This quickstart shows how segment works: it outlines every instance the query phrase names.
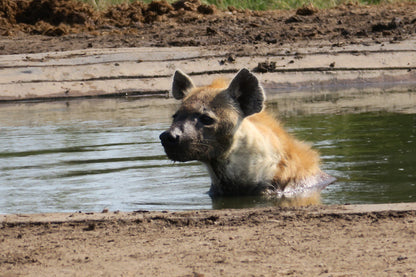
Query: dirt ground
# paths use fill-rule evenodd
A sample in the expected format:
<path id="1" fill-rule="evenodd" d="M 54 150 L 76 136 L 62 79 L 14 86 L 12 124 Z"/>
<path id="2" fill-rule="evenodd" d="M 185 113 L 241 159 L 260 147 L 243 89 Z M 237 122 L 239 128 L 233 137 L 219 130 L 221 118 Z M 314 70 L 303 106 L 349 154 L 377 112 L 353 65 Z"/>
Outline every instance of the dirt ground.
<path id="1" fill-rule="evenodd" d="M 367 211 L 343 212 L 345 206 L 293 208 L 270 208 L 237 210 L 199 211 L 172 213 L 138 211 L 134 213 L 89 213 L 3 216 L 0 221 L 0 276 L 416 276 L 416 205 L 411 210 Z"/>
<path id="2" fill-rule="evenodd" d="M 271 208 L 215 211 L 198 211 L 175 213 L 150 213 L 143 211 L 132 213 L 98 213 L 102 217 L 93 219 L 98 214 L 54 214 L 38 215 L 11 215 L 0 217 L 0 276 L 264 276 L 416 276 L 416 209 L 407 211 L 364 212 L 340 213 L 341 207 L 312 206 L 304 208 Z M 232 9 L 221 11 L 194 0 L 180 1 L 171 5 L 164 2 L 155 2 L 149 5 L 135 4 L 118 6 L 99 12 L 84 4 L 61 0 L 0 0 L 0 54 L 32 53 L 92 48 L 194 46 L 228 49 L 232 52 L 243 49 L 246 44 L 278 49 L 291 45 L 342 45 L 392 43 L 416 36 L 416 2 L 375 6 L 344 5 L 333 9 L 318 11 L 311 7 L 290 11 L 251 12 Z"/>
<path id="3" fill-rule="evenodd" d="M 313 44 L 324 45 L 367 44 L 399 41 L 414 36 L 416 32 L 416 1 L 375 6 L 345 5 L 326 10 L 317 10 L 312 7 L 305 7 L 297 10 L 256 12 L 232 9 L 221 11 L 212 6 L 203 5 L 197 0 L 181 0 L 171 5 L 162 1 L 156 1 L 148 5 L 137 3 L 116 6 L 100 12 L 85 4 L 64 0 L 0 0 L 0 54 L 29 53 L 90 48 L 160 46 L 197 46 L 239 49 L 247 45 L 265 45 L 272 48 L 295 44 L 304 45 Z"/>

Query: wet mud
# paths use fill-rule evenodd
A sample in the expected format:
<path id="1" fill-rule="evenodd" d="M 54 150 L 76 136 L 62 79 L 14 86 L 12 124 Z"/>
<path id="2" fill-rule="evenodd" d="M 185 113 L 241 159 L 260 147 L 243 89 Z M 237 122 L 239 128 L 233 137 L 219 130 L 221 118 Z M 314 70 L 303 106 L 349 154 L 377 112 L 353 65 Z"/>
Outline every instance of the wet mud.
<path id="1" fill-rule="evenodd" d="M 339 6 L 335 8 L 319 10 L 311 6 L 303 7 L 297 10 L 255 11 L 239 10 L 232 8 L 221 10 L 196 0 L 181 0 L 170 4 L 164 1 L 154 1 L 148 5 L 138 2 L 113 6 L 105 10 L 98 10 L 87 4 L 70 0 L 43 0 L 39 1 L 29 0 L 0 0 L 0 54 L 26 53 L 69 50 L 96 47 L 187 46 L 196 46 L 241 47 L 245 45 L 268 45 L 272 47 L 278 47 L 283 44 L 304 43 L 322 43 L 333 45 L 393 42 L 403 40 L 416 35 L 416 2 L 407 2 L 374 6 L 367 6 L 351 4 Z"/>
<path id="2" fill-rule="evenodd" d="M 105 210 L 101 213 L 86 213 L 12 216 L 0 222 L 0 271 L 7 276 L 23 275 L 28 276 L 62 275 L 167 276 L 360 276 L 413 276 L 416 272 L 414 247 L 416 230 L 414 210 L 343 212 L 344 207 L 276 208 L 236 210 L 182 212 L 178 213 L 137 211 L 132 213 L 122 213 Z"/>

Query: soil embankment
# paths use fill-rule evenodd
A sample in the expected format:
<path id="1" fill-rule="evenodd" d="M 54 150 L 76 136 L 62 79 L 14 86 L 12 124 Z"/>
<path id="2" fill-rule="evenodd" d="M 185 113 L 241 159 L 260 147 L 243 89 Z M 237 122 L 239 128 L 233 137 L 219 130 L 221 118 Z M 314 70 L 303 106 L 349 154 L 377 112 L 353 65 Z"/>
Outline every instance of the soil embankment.
<path id="1" fill-rule="evenodd" d="M 133 213 L 89 213 L 0 216 L 0 276 L 96 276 L 100 275 L 109 276 L 412 276 L 416 274 L 416 240 L 416 205 L 410 204 L 312 207 L 294 209 L 270 208 L 238 210 L 202 211 L 171 213 L 138 211 Z"/>
<path id="2" fill-rule="evenodd" d="M 416 272 L 416 240 L 416 206 L 412 204 L 393 205 L 321 207 L 295 209 L 272 208 L 249 210 L 199 211 L 174 213 L 157 213 L 142 211 L 131 213 L 89 213 L 33 215 L 13 215 L 0 217 L 0 245 L 2 250 L 0 256 L 0 269 L 2 276 L 66 276 L 95 276 L 99 275 L 120 276 L 413 276 Z"/>
<path id="3" fill-rule="evenodd" d="M 149 4 L 136 3 L 113 6 L 106 10 L 99 11 L 84 3 L 65 0 L 19 1 L 3 0 L 0 5 L 0 54 L 5 54 L 0 57 L 0 101 L 60 99 L 101 96 L 109 97 L 130 96 L 166 96 L 170 87 L 171 75 L 176 67 L 205 82 L 218 74 L 225 78 L 231 78 L 243 66 L 260 74 L 269 98 L 280 92 L 299 90 L 315 90 L 376 87 L 403 85 L 414 86 L 416 63 L 415 37 L 416 27 L 416 2 L 407 2 L 374 6 L 344 5 L 332 9 L 318 10 L 309 7 L 291 11 L 242 11 L 231 8 L 224 12 L 195 0 L 185 0 L 169 4 L 160 0 Z"/>
<path id="4" fill-rule="evenodd" d="M 221 11 L 212 6 L 203 5 L 197 0 L 181 0 L 171 5 L 162 1 L 156 1 L 148 5 L 137 3 L 115 6 L 100 12 L 83 3 L 64 0 L 44 0 L 40 1 L 26 0 L 1 0 L 0 5 L 0 54 L 28 53 L 71 50 L 90 48 L 139 47 L 197 46 L 240 49 L 247 45 L 267 45 L 271 48 L 278 48 L 285 44 L 299 43 L 305 45 L 312 44 L 336 46 L 400 41 L 416 35 L 416 2 L 395 3 L 375 6 L 343 5 L 333 9 L 319 10 L 305 8 L 291 11 L 243 11 L 232 9 Z"/>

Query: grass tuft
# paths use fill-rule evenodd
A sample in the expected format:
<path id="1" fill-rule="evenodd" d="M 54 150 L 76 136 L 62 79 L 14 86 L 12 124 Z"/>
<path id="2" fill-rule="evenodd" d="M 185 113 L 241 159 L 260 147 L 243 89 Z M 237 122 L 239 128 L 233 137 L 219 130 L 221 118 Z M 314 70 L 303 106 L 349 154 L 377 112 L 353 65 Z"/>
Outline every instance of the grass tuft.
<path id="1" fill-rule="evenodd" d="M 341 4 L 346 4 L 350 3 L 366 5 L 375 5 L 385 3 L 403 2 L 403 0 L 201 0 L 202 3 L 209 4 L 213 4 L 219 8 L 224 10 L 229 7 L 233 7 L 238 9 L 261 10 L 286 9 L 296 9 L 306 5 L 311 5 L 320 9 L 334 7 Z M 88 3 L 101 10 L 113 5 L 118 5 L 118 4 L 135 2 L 137 0 L 78 0 L 80 1 Z M 150 3 L 152 0 L 141 0 L 145 3 Z M 169 4 L 175 2 L 175 0 L 168 0 Z"/>

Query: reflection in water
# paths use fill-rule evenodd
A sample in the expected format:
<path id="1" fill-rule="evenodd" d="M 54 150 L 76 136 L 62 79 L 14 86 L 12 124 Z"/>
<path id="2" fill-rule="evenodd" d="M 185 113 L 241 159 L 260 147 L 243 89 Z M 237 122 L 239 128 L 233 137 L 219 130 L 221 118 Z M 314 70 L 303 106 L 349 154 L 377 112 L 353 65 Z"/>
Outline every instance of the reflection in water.
<path id="1" fill-rule="evenodd" d="M 258 196 L 227 197 L 223 197 L 217 198 L 212 200 L 212 209 L 234 209 L 260 207 L 268 207 L 272 206 L 285 207 L 299 207 L 304 206 L 321 204 L 321 193 L 316 191 L 311 193 L 297 197 L 293 197 L 289 198 L 285 197 L 277 198 L 266 198 Z"/>
<path id="2" fill-rule="evenodd" d="M 268 201 L 255 198 L 241 198 L 219 199 L 212 203 L 207 193 L 210 180 L 205 168 L 197 162 L 183 163 L 174 163 L 167 160 L 157 137 L 168 125 L 176 105 L 166 99 L 166 106 L 157 106 L 161 100 L 142 99 L 137 101 L 115 100 L 96 100 L 34 104 L 0 105 L 0 213 L 99 211 L 103 209 L 128 211 L 137 210 L 176 210 L 286 205 L 280 200 Z M 416 201 L 416 117 L 414 113 L 406 114 L 383 112 L 337 114 L 306 114 L 293 116 L 293 111 L 286 114 L 279 108 L 282 119 L 291 132 L 300 138 L 311 142 L 322 154 L 323 170 L 339 179 L 323 191 L 321 200 L 324 204 L 405 202 Z"/>

